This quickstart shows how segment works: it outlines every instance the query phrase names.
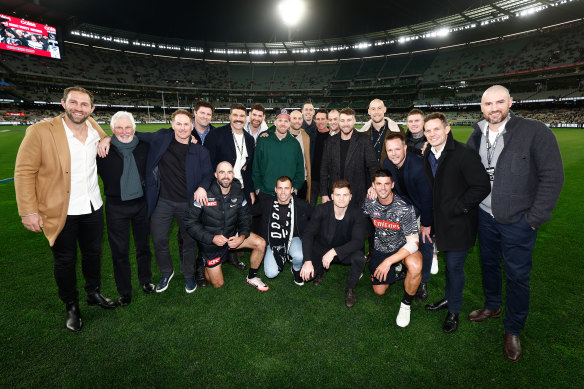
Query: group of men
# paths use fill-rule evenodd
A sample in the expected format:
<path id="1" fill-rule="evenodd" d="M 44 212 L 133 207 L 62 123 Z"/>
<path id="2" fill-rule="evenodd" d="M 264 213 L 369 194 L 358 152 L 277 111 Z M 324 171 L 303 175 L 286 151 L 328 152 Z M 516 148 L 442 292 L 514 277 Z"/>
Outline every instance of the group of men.
<path id="1" fill-rule="evenodd" d="M 244 104 L 232 104 L 227 126 L 212 128 L 213 106 L 204 100 L 196 103 L 193 114 L 179 109 L 172 114 L 171 128 L 151 133 L 137 132 L 132 114 L 120 111 L 111 118 L 112 137 L 108 137 L 90 116 L 94 109 L 92 93 L 80 87 L 66 88 L 62 100 L 64 115 L 29 127 L 18 153 L 15 170 L 15 184 L 19 213 L 27 230 L 45 233 L 54 256 L 54 271 L 60 297 L 66 306 L 66 327 L 73 332 L 82 329 L 75 272 L 77 243 L 81 250 L 87 303 L 108 309 L 131 304 L 132 292 L 129 256 L 130 224 L 135 242 L 139 282 L 144 293 L 165 292 L 175 274 L 168 239 L 173 220 L 177 220 L 181 270 L 187 294 L 208 283 L 217 288 L 224 284 L 222 264 L 229 263 L 244 271 L 247 266 L 238 259 L 237 250 L 251 249 L 246 283 L 263 292 L 269 289 L 258 273 L 263 261 L 265 277 L 276 278 L 289 261 L 294 283 L 300 286 L 309 281 L 320 286 L 331 263 L 351 266 L 345 287 L 345 305 L 352 308 L 356 301 L 355 289 L 368 262 L 374 294 L 383 295 L 394 282 L 404 279 L 404 293 L 395 322 L 402 328 L 410 323 L 412 300 L 426 301 L 435 245 L 445 258 L 446 287 L 442 300 L 424 306 L 429 311 L 448 310 L 442 328 L 446 334 L 458 330 L 465 278 L 464 261 L 478 234 L 485 296 L 484 307 L 467 315 L 473 323 L 500 317 L 502 301 L 501 258 L 508 281 L 503 355 L 514 362 L 522 356 L 519 335 L 526 322 L 529 305 L 529 276 L 537 228 L 550 218 L 563 183 L 563 167 L 554 134 L 540 122 L 518 117 L 510 112 L 512 100 L 506 88 L 496 85 L 483 92 L 481 107 L 485 119 L 478 122 L 466 145 L 453 139 L 446 116 L 437 112 L 426 115 L 416 108 L 407 115 L 407 133 L 388 117 L 382 100 L 374 99 L 369 106 L 370 121 L 358 132 L 354 109 L 325 111 L 305 102 L 301 111 L 278 111 L 272 129 L 265 124 L 265 108 L 255 103 L 248 113 Z M 100 293 L 100 260 L 103 225 L 102 201 L 97 179 L 99 173 L 104 185 L 106 221 L 118 294 L 117 304 Z M 152 284 L 150 234 L 161 276 L 157 285 Z M 369 254 L 364 251 L 366 238 L 369 242 Z M 314 207 L 320 195 L 322 204 Z"/>

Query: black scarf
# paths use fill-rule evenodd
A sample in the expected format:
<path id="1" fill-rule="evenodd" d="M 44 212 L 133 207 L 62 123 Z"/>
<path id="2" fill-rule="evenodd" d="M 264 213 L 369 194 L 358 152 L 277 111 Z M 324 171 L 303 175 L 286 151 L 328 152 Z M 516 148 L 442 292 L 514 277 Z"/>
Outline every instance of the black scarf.
<path id="1" fill-rule="evenodd" d="M 288 205 L 288 211 L 284 220 L 280 220 L 280 205 L 277 200 L 274 200 L 270 214 L 268 230 L 268 243 L 274 256 L 279 271 L 281 272 L 285 263 L 288 259 L 288 253 L 293 236 L 294 226 L 294 200 L 292 196 Z"/>

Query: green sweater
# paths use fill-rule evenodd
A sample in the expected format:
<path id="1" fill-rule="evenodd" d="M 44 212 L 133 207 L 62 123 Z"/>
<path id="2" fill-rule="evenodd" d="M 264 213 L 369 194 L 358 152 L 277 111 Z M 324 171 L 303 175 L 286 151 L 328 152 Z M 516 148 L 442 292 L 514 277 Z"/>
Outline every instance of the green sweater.
<path id="1" fill-rule="evenodd" d="M 264 193 L 274 195 L 274 189 L 276 185 L 276 180 L 282 176 L 287 176 L 292 179 L 294 188 L 299 190 L 302 186 L 305 180 L 304 171 L 304 159 L 301 147 L 298 141 L 288 132 L 285 137 L 281 140 L 274 134 L 258 139 L 254 153 L 253 170 L 252 176 L 255 188 Z"/>

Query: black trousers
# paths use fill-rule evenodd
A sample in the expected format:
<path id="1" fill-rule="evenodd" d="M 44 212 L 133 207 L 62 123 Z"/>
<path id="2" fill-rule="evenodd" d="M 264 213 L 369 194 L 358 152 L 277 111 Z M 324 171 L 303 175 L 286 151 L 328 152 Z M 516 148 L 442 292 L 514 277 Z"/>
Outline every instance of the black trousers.
<path id="1" fill-rule="evenodd" d="M 331 263 L 332 264 L 350 265 L 350 271 L 346 283 L 346 288 L 355 288 L 363 272 L 365 265 L 365 259 L 363 251 L 358 250 L 344 257 L 335 256 Z M 312 261 L 315 276 L 324 270 L 322 259 L 323 255 L 331 249 L 326 247 L 315 245 L 313 249 Z"/>
<path id="2" fill-rule="evenodd" d="M 149 224 L 146 200 L 142 198 L 123 202 L 117 199 L 107 198 L 105 210 L 108 235 L 112 256 L 115 282 L 120 296 L 131 296 L 132 292 L 131 277 L 131 268 L 129 259 L 130 223 L 132 230 L 136 252 L 138 279 L 141 284 L 150 283 L 152 275 L 151 270 L 151 252 L 149 242 Z"/>
<path id="3" fill-rule="evenodd" d="M 64 227 L 51 248 L 54 259 L 54 275 L 58 288 L 59 298 L 65 303 L 78 302 L 78 296 L 76 272 L 77 252 L 77 243 L 79 243 L 82 259 L 81 265 L 85 281 L 85 292 L 90 293 L 99 291 L 101 279 L 100 261 L 103 229 L 103 213 L 101 207 L 88 214 L 80 215 L 68 215 Z"/>

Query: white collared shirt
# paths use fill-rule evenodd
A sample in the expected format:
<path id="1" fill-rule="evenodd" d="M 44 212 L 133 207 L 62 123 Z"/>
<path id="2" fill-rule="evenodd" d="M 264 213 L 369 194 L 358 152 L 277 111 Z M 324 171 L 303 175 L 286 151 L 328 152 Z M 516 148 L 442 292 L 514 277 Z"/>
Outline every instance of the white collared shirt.
<path id="1" fill-rule="evenodd" d="M 100 140 L 98 132 L 86 121 L 88 130 L 87 138 L 84 144 L 79 141 L 68 127 L 64 119 L 62 119 L 65 130 L 69 148 L 71 161 L 70 177 L 71 183 L 69 205 L 67 215 L 81 215 L 91 213 L 91 204 L 95 210 L 99 209 L 103 204 L 98 183 L 96 159 L 97 151 L 97 146 Z"/>
<path id="2" fill-rule="evenodd" d="M 432 145 L 431 150 L 431 151 L 434 155 L 437 161 L 439 159 L 443 150 L 444 150 L 445 145 L 445 143 L 440 151 L 436 151 L 436 150 Z"/>

